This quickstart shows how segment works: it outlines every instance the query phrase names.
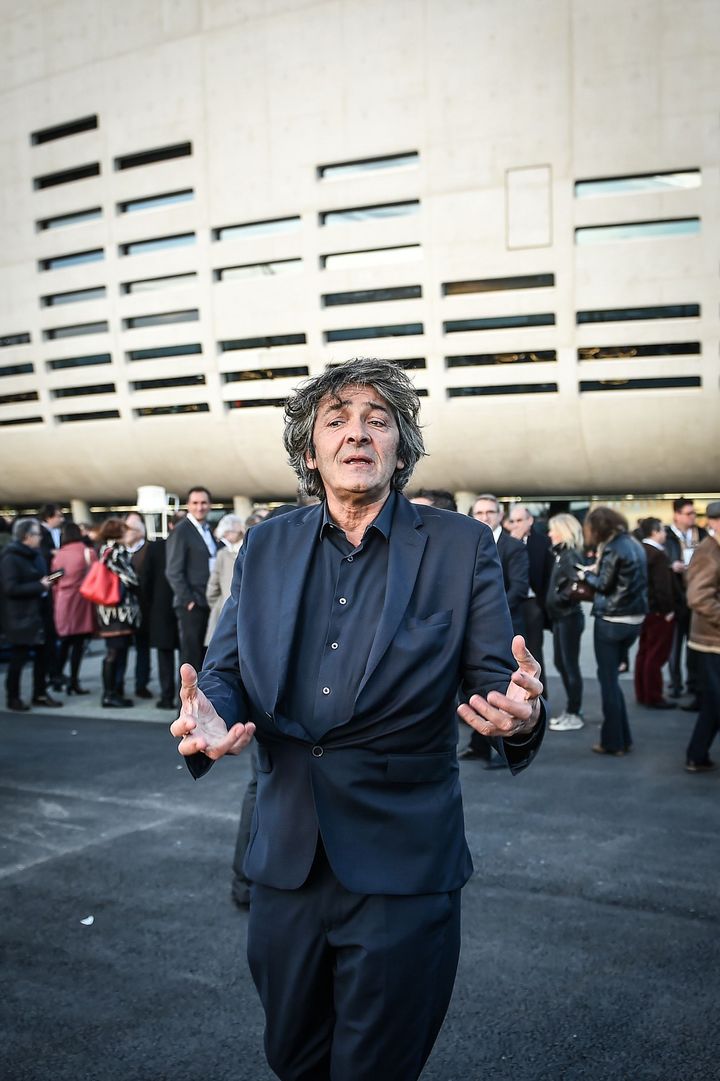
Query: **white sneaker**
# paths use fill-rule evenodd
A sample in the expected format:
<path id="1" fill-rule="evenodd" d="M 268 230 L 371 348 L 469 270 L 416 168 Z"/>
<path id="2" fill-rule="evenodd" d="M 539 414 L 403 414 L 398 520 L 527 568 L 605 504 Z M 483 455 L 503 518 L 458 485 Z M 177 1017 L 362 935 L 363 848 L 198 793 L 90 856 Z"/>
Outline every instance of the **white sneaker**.
<path id="1" fill-rule="evenodd" d="M 555 731 L 567 731 L 580 729 L 584 726 L 584 722 L 579 715 L 564 713 L 560 717 L 551 719 L 548 726 Z"/>

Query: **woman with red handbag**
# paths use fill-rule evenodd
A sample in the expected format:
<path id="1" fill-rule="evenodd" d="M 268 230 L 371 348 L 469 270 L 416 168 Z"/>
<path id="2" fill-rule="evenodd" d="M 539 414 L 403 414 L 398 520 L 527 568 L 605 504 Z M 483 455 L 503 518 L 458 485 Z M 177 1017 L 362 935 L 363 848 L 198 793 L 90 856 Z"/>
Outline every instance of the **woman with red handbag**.
<path id="1" fill-rule="evenodd" d="M 126 656 L 134 632 L 140 625 L 141 617 L 138 590 L 138 579 L 132 564 L 131 555 L 121 542 L 126 530 L 126 523 L 118 518 L 108 518 L 97 533 L 100 544 L 99 562 L 117 578 L 117 582 L 110 584 L 119 585 L 119 598 L 107 596 L 106 603 L 97 603 L 96 608 L 100 637 L 105 638 L 106 654 L 102 668 L 103 691 L 102 706 L 108 708 L 131 708 L 134 703 L 116 690 L 116 677 L 119 664 Z"/>

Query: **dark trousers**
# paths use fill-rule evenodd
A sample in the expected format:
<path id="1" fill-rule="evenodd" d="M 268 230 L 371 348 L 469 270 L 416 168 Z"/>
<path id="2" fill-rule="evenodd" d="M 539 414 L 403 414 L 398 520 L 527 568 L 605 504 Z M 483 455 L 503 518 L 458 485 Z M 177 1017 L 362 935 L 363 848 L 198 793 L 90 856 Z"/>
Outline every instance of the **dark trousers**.
<path id="1" fill-rule="evenodd" d="M 46 692 L 46 681 L 45 652 L 43 646 L 12 645 L 6 679 L 6 689 L 8 702 L 20 699 L 20 686 L 22 670 L 29 658 L 31 650 L 34 650 L 33 667 L 33 698 L 42 697 Z"/>
<path id="2" fill-rule="evenodd" d="M 701 681 L 700 694 L 700 710 L 686 753 L 687 760 L 698 764 L 707 763 L 711 745 L 720 728 L 720 653 L 708 653 L 690 650 L 690 653 L 696 653 L 699 664 Z"/>
<path id="3" fill-rule="evenodd" d="M 123 672 L 127 662 L 127 654 L 131 639 L 131 634 L 124 634 L 104 637 L 106 652 L 102 667 L 103 697 L 111 697 L 118 694 L 118 668 L 122 666 Z"/>
<path id="4" fill-rule="evenodd" d="M 60 639 L 60 670 L 62 674 L 69 656 L 70 662 L 70 687 L 75 688 L 78 684 L 80 667 L 86 644 L 91 636 L 87 634 L 65 636 Z"/>
<path id="5" fill-rule="evenodd" d="M 157 660 L 158 678 L 160 688 L 160 698 L 165 702 L 174 701 L 178 696 L 176 681 L 177 673 L 174 649 L 161 649 L 156 649 Z"/>
<path id="6" fill-rule="evenodd" d="M 600 617 L 596 617 L 594 627 L 594 645 L 597 664 L 597 674 L 600 685 L 603 717 L 600 740 L 601 745 L 608 751 L 626 750 L 632 745 L 632 741 L 624 696 L 620 686 L 618 667 L 625 648 L 630 647 L 640 634 L 640 625 L 610 622 Z"/>
<path id="7" fill-rule="evenodd" d="M 146 689 L 150 678 L 150 647 L 148 637 L 142 633 L 135 632 L 132 637 L 131 645 L 135 647 L 135 668 L 134 675 L 135 693 Z M 123 695 L 127 664 L 129 657 L 129 648 L 118 662 L 116 677 L 116 692 Z"/>
<path id="8" fill-rule="evenodd" d="M 238 901 L 245 904 L 249 899 L 249 893 L 250 881 L 245 875 L 243 868 L 244 859 L 249 842 L 252 820 L 256 802 L 257 782 L 257 745 L 254 740 L 251 746 L 251 777 L 244 794 L 233 862 L 232 895 Z"/>
<path id="9" fill-rule="evenodd" d="M 576 610 L 556 620 L 553 625 L 554 664 L 560 675 L 567 698 L 566 711 L 571 714 L 580 715 L 582 707 L 583 683 L 579 661 L 580 643 L 585 623 L 584 615 L 579 605 Z"/>
<path id="10" fill-rule="evenodd" d="M 545 684 L 545 667 L 543 650 L 544 638 L 545 613 L 536 597 L 527 597 L 523 603 L 523 618 L 525 626 L 525 638 L 527 647 L 541 666 L 540 679 Z"/>
<path id="11" fill-rule="evenodd" d="M 663 691 L 662 668 L 669 658 L 674 632 L 673 621 L 667 621 L 664 615 L 656 613 L 648 613 L 642 627 L 634 672 L 635 695 L 638 702 L 647 705 L 655 705 L 663 700 Z"/>
<path id="12" fill-rule="evenodd" d="M 278 890 L 252 883 L 248 936 L 248 961 L 266 1015 L 265 1048 L 269 1066 L 283 1081 L 417 1081 L 445 1017 L 454 982 L 460 946 L 460 891 L 413 896 L 360 895 L 349 892 L 335 879 L 321 844 L 306 884 L 297 890 Z"/>
<path id="13" fill-rule="evenodd" d="M 680 695 L 684 682 L 688 693 L 698 694 L 700 681 L 699 672 L 699 654 L 694 650 L 687 648 L 686 643 L 689 631 L 691 615 L 690 610 L 686 608 L 679 613 L 674 621 L 673 636 L 669 662 L 670 682 L 672 693 Z M 682 660 L 684 644 L 687 669 L 687 681 L 683 681 Z"/>
<path id="14" fill-rule="evenodd" d="M 191 664 L 197 672 L 201 670 L 206 648 L 204 642 L 209 616 L 209 609 L 196 605 L 192 610 L 182 609 L 175 609 L 178 619 L 180 642 L 180 658 L 181 664 L 186 662 Z"/>
<path id="15" fill-rule="evenodd" d="M 44 646 L 38 647 L 44 651 L 44 666 L 46 682 L 59 685 L 62 683 L 62 668 L 60 663 L 59 642 L 55 625 L 51 597 L 43 599 L 43 624 Z M 45 690 L 40 693 L 44 694 Z"/>

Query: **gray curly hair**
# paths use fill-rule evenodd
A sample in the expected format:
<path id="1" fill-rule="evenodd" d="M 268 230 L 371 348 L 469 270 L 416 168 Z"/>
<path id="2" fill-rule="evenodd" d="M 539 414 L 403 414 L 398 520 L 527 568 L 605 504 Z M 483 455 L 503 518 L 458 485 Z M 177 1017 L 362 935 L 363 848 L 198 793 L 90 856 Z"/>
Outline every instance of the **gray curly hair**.
<path id="1" fill-rule="evenodd" d="M 289 463 L 297 474 L 302 490 L 309 496 L 325 497 L 325 489 L 318 470 L 307 467 L 305 456 L 308 451 L 314 458 L 315 452 L 312 437 L 319 404 L 327 395 L 339 401 L 343 389 L 352 386 L 371 386 L 389 403 L 399 431 L 398 456 L 404 463 L 404 467 L 396 469 L 391 486 L 400 492 L 407 485 L 417 463 L 426 453 L 418 419 L 420 401 L 416 390 L 407 374 L 397 363 L 376 358 L 356 358 L 328 369 L 324 373 L 303 382 L 285 404 L 285 420 L 284 443 Z"/>

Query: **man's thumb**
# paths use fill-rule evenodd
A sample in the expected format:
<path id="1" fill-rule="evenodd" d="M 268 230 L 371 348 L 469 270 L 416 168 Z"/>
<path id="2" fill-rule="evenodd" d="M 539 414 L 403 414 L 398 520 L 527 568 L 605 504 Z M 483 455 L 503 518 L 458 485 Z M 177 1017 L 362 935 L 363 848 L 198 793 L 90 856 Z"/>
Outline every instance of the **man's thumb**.
<path id="1" fill-rule="evenodd" d="M 193 666 L 187 662 L 182 664 L 180 669 L 181 685 L 181 690 L 191 690 L 192 688 L 197 686 L 197 673 Z"/>

